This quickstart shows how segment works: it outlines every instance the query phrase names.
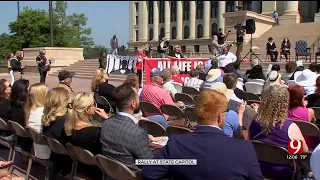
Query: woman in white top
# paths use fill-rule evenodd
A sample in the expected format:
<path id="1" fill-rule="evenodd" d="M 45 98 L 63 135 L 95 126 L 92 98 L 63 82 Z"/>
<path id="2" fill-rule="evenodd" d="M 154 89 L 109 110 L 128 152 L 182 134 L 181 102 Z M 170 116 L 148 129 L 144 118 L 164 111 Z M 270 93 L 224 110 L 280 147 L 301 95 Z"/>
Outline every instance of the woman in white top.
<path id="1" fill-rule="evenodd" d="M 31 85 L 29 90 L 27 102 L 25 108 L 26 116 L 26 125 L 30 127 L 36 131 L 40 133 L 42 129 L 42 123 L 41 121 L 43 113 L 45 100 L 48 89 L 47 85 L 46 85 L 42 83 L 37 83 L 32 85 Z M 35 155 L 37 157 L 43 159 L 48 159 L 50 156 L 50 152 L 51 152 L 49 147 L 45 145 L 39 145 L 34 143 Z"/>

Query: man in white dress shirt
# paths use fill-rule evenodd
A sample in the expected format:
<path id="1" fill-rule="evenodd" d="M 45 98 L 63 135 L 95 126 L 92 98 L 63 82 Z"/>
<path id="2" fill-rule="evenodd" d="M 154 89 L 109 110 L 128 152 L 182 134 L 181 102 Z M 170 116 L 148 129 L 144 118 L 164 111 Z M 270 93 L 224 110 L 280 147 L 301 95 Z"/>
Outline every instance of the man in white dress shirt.
<path id="1" fill-rule="evenodd" d="M 233 53 L 229 52 L 228 48 L 223 48 L 223 52 L 222 53 L 218 58 L 219 64 L 219 68 L 224 69 L 225 66 L 236 61 L 237 59 L 237 58 Z"/>

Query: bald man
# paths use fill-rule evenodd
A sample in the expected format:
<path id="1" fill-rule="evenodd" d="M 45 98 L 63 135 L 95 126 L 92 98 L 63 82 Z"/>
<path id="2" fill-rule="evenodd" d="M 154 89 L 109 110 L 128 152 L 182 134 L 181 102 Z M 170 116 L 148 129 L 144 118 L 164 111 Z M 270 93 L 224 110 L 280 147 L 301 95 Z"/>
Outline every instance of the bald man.
<path id="1" fill-rule="evenodd" d="M 211 47 L 211 51 L 212 55 L 217 56 L 215 55 L 220 55 L 221 53 L 221 48 L 225 46 L 225 44 L 219 45 L 218 42 L 218 37 L 215 35 L 213 35 L 212 38 Z"/>

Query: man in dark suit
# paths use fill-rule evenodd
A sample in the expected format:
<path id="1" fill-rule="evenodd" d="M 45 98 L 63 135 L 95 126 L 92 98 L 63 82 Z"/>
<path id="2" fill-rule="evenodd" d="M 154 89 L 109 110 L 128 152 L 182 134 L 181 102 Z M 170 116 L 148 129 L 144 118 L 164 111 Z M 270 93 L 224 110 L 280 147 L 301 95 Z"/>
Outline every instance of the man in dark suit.
<path id="1" fill-rule="evenodd" d="M 273 38 L 271 37 L 268 38 L 268 43 L 266 45 L 267 54 L 270 55 L 271 59 L 271 61 L 276 62 L 277 60 L 278 55 L 278 51 L 276 51 L 276 46 L 274 42 L 273 43 Z"/>
<path id="2" fill-rule="evenodd" d="M 153 157 L 152 151 L 150 150 L 149 145 L 148 133 L 143 129 L 137 125 L 138 121 L 133 115 L 135 111 L 139 108 L 139 101 L 137 89 L 133 88 L 128 85 L 121 85 L 115 89 L 114 94 L 114 101 L 119 111 L 115 116 L 110 118 L 103 123 L 100 134 L 100 140 L 102 145 L 102 149 L 103 155 L 108 157 L 119 161 L 123 163 L 130 169 L 133 171 L 139 170 L 139 167 L 135 165 L 135 159 L 149 159 Z"/>
<path id="3" fill-rule="evenodd" d="M 246 141 L 228 137 L 223 133 L 222 128 L 224 126 L 225 114 L 227 107 L 227 100 L 224 94 L 214 90 L 206 89 L 200 93 L 195 103 L 195 113 L 197 118 L 198 126 L 194 132 L 190 133 L 172 135 L 169 140 L 166 146 L 156 155 L 154 159 L 197 159 L 197 165 L 185 165 L 181 166 L 173 165 L 161 165 L 144 166 L 142 170 L 142 176 L 144 180 L 152 180 L 166 178 L 189 180 L 217 179 L 218 180 L 223 179 L 238 180 L 243 179 L 262 180 L 264 179 L 261 172 L 254 148 L 250 141 Z"/>

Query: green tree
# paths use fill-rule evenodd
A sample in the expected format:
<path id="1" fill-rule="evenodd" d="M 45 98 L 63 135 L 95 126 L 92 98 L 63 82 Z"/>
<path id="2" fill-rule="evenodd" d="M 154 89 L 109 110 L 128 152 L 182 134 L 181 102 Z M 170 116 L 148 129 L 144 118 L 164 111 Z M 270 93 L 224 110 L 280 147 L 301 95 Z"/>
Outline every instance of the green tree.
<path id="1" fill-rule="evenodd" d="M 26 6 L 21 13 L 20 15 L 21 19 L 21 43 L 23 48 L 34 47 L 41 47 L 50 46 L 50 26 L 49 17 L 47 12 L 43 10 L 36 10 L 30 9 Z M 18 18 L 16 21 L 9 23 L 9 27 L 11 35 L 11 39 L 12 38 L 18 37 L 19 31 L 19 25 Z M 16 43 L 18 43 L 18 39 L 16 39 Z"/>
<path id="2" fill-rule="evenodd" d="M 84 47 L 84 58 L 87 59 L 94 59 L 99 58 L 101 52 L 104 52 L 108 53 L 108 52 L 105 46 L 97 45 L 93 45 L 95 46 L 88 46 Z"/>
<path id="3" fill-rule="evenodd" d="M 118 54 L 124 56 L 128 55 L 128 51 L 126 47 L 123 45 L 119 47 L 118 50 Z"/>

